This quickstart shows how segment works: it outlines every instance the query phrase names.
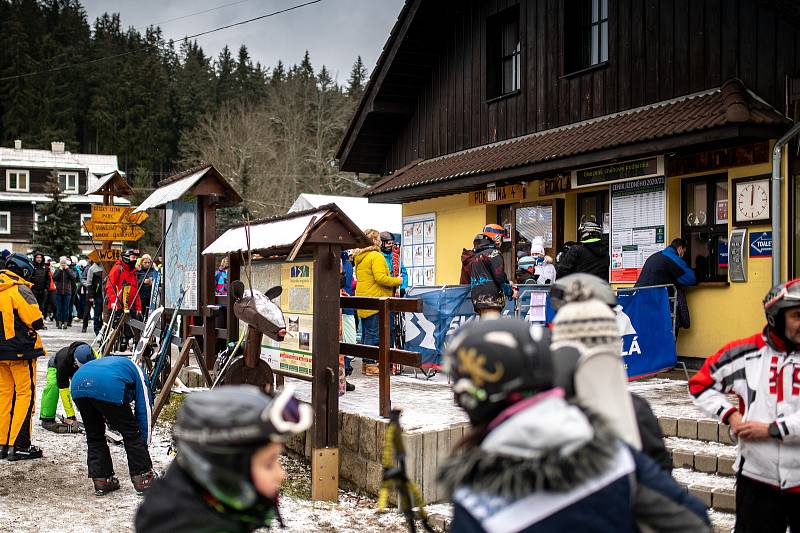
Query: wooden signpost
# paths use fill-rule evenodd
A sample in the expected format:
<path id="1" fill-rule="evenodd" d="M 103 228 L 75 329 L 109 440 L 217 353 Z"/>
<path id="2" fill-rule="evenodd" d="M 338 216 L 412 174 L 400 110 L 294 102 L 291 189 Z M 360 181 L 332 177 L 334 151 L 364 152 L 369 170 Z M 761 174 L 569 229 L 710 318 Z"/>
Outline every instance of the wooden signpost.
<path id="1" fill-rule="evenodd" d="M 122 250 L 117 248 L 110 248 L 112 249 L 92 251 L 87 257 L 90 260 L 95 263 L 102 262 L 115 262 L 121 259 Z"/>
<path id="2" fill-rule="evenodd" d="M 144 236 L 144 230 L 136 224 L 116 223 L 105 223 L 88 220 L 85 224 L 87 231 L 91 232 L 94 239 L 101 241 L 137 241 Z"/>

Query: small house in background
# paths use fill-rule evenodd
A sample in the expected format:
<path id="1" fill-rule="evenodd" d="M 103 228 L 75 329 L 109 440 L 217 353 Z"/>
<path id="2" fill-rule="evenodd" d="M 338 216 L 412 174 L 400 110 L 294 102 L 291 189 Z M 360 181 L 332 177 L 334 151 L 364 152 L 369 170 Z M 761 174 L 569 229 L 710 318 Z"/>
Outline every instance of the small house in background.
<path id="1" fill-rule="evenodd" d="M 117 155 L 79 154 L 66 151 L 63 142 L 51 142 L 51 150 L 29 149 L 23 148 L 21 140 L 16 140 L 13 147 L 0 147 L 0 248 L 25 253 L 31 252 L 34 231 L 38 222 L 36 207 L 39 203 L 49 202 L 51 198 L 45 187 L 53 171 L 57 172 L 61 188 L 65 196 L 64 201 L 74 206 L 80 217 L 76 222 L 81 228 L 80 252 L 87 255 L 92 249 L 89 236 L 83 229 L 82 222 L 91 217 L 91 204 L 102 204 L 103 195 L 87 195 L 87 190 L 92 190 L 103 177 L 119 170 Z M 128 201 L 122 198 L 114 198 L 115 204 L 128 205 Z"/>
<path id="2" fill-rule="evenodd" d="M 400 235 L 402 230 L 402 206 L 397 204 L 370 203 L 368 198 L 310 194 L 303 193 L 299 195 L 288 211 L 290 213 L 315 209 L 328 204 L 335 204 L 343 212 L 363 231 L 367 229 L 375 229 L 379 231 L 388 231 L 394 234 Z"/>

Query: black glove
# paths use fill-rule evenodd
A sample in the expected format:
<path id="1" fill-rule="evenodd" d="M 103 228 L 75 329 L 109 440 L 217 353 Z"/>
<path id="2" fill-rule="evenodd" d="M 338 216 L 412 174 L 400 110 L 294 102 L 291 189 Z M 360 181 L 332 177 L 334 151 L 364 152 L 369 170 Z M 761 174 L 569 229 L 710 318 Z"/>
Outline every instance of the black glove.
<path id="1" fill-rule="evenodd" d="M 406 293 L 406 289 L 400 287 L 399 292 L 400 297 L 404 297 Z"/>

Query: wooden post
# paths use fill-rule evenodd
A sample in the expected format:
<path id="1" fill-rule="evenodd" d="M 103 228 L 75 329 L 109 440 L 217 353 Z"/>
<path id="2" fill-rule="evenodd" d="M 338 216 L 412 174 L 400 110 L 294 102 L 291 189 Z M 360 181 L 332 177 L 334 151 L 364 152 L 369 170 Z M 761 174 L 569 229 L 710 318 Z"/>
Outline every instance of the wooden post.
<path id="1" fill-rule="evenodd" d="M 216 213 L 215 208 L 211 203 L 211 198 L 207 196 L 198 196 L 198 210 L 200 218 L 198 222 L 198 247 L 197 251 L 198 257 L 198 310 L 203 322 L 203 351 L 207 368 L 213 368 L 216 358 L 216 316 L 208 306 L 215 304 L 215 286 L 214 275 L 216 268 L 214 255 L 203 256 L 201 252 L 215 240 L 215 223 Z"/>
<path id="2" fill-rule="evenodd" d="M 234 301 L 228 290 L 226 313 L 227 315 L 226 324 L 227 338 L 228 342 L 237 342 L 239 337 L 239 320 L 235 315 L 233 310 L 234 306 Z M 229 256 L 229 277 L 228 275 L 229 286 L 232 281 L 241 279 L 241 255 L 238 253 L 231 253 Z"/>
<path id="3" fill-rule="evenodd" d="M 247 334 L 244 355 L 244 363 L 247 368 L 254 368 L 257 366 L 261 353 L 261 346 L 263 338 L 263 333 L 251 325 L 247 325 Z"/>
<path id="4" fill-rule="evenodd" d="M 379 374 L 379 413 L 381 417 L 388 418 L 391 412 L 390 389 L 390 378 L 391 366 L 389 362 L 389 351 L 391 344 L 391 314 L 389 310 L 389 300 L 384 298 L 381 301 L 382 306 L 379 312 L 379 358 L 378 362 Z"/>
<path id="5" fill-rule="evenodd" d="M 313 334 L 312 403 L 314 407 L 314 423 L 311 429 L 312 447 L 312 500 L 338 501 L 338 375 L 339 339 L 339 257 L 340 247 L 332 244 L 315 244 L 314 248 L 313 279 Z"/>

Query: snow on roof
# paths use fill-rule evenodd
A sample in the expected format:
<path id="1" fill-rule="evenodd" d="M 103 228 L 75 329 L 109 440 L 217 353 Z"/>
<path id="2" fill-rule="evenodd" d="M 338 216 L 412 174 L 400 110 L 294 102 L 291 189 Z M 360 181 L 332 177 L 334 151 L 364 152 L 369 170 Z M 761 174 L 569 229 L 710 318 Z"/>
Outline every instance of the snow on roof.
<path id="1" fill-rule="evenodd" d="M 97 186 L 96 184 L 100 177 L 118 171 L 118 161 L 116 155 L 88 154 L 72 154 L 76 159 L 88 168 L 88 179 L 87 188 L 91 189 Z"/>
<path id="2" fill-rule="evenodd" d="M 272 222 L 266 222 L 250 226 L 250 248 L 247 243 L 246 227 L 238 227 L 229 229 L 202 252 L 204 255 L 213 254 L 225 254 L 244 251 L 249 249 L 258 250 L 291 245 L 300 238 L 312 219 L 320 217 L 322 213 L 316 213 L 294 218 L 277 220 Z"/>
<path id="3" fill-rule="evenodd" d="M 289 213 L 315 208 L 328 204 L 335 203 L 361 230 L 374 229 L 381 231 L 388 231 L 398 234 L 402 234 L 402 206 L 397 204 L 369 203 L 368 198 L 310 194 L 304 193 L 299 195 L 289 210 Z"/>
<path id="4" fill-rule="evenodd" d="M 179 199 L 201 179 L 212 167 L 208 166 L 185 177 L 181 178 L 166 185 L 158 188 L 147 198 L 146 198 L 134 212 L 141 212 L 151 208 L 163 205 L 171 201 Z"/>
<path id="5" fill-rule="evenodd" d="M 0 201 L 9 202 L 23 202 L 27 203 L 31 202 L 42 203 L 51 201 L 52 197 L 47 194 L 35 194 L 20 192 L 0 192 Z M 103 199 L 102 195 L 90 195 L 70 194 L 64 196 L 63 200 L 65 203 L 78 204 L 103 204 Z M 114 197 L 114 203 L 117 205 L 128 205 L 131 203 L 126 199 L 118 197 Z"/>
<path id="6" fill-rule="evenodd" d="M 60 152 L 55 152 L 51 150 L 31 149 L 18 149 L 0 146 L 0 166 L 9 168 L 18 167 L 23 169 L 28 168 L 60 169 L 65 170 L 85 170 L 88 175 L 88 187 L 91 188 L 99 175 L 103 175 L 118 170 L 117 155 L 89 154 L 72 153 L 68 151 Z"/>

